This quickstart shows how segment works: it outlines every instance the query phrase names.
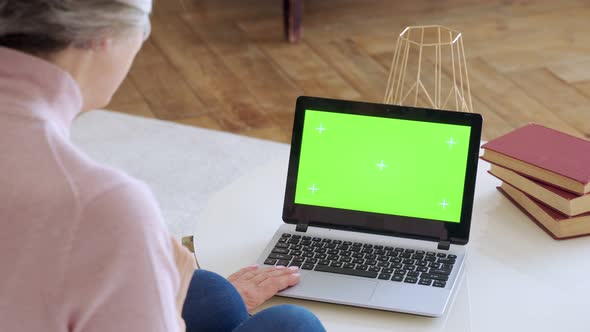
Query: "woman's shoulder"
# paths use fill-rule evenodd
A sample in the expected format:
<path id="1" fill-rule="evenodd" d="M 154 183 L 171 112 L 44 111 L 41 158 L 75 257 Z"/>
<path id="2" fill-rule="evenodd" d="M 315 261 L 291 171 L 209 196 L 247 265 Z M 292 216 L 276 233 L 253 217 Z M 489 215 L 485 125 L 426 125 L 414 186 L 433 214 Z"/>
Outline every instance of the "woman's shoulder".
<path id="1" fill-rule="evenodd" d="M 90 219 L 101 220 L 102 227 L 111 227 L 119 230 L 132 238 L 137 232 L 142 234 L 151 233 L 157 237 L 164 233 L 168 236 L 167 228 L 163 220 L 158 202 L 147 184 L 117 169 L 102 165 L 96 165 L 82 181 L 84 186 L 81 190 L 85 192 L 81 201 L 83 223 Z"/>
<path id="2" fill-rule="evenodd" d="M 133 191 L 137 194 L 144 195 L 150 191 L 144 183 L 123 171 L 112 166 L 102 163 L 91 158 L 88 154 L 69 142 L 59 142 L 54 148 L 55 157 L 61 165 L 65 176 L 72 187 L 72 191 L 77 195 L 77 199 L 82 206 L 89 204 L 100 196 L 119 193 L 124 189 Z"/>
<path id="3" fill-rule="evenodd" d="M 108 256 L 112 256 L 117 252 L 126 251 L 147 250 L 150 254 L 151 260 L 170 261 L 172 250 L 170 240 L 171 236 L 162 216 L 158 202 L 149 187 L 143 182 L 130 176 L 123 172 L 111 167 L 98 164 L 93 166 L 93 170 L 86 173 L 89 178 L 81 179 L 86 187 L 81 207 L 76 234 L 79 248 L 93 248 L 103 243 L 111 249 L 103 248 L 102 251 L 114 250 Z M 93 238 L 94 244 L 89 246 L 89 237 Z"/>
<path id="4" fill-rule="evenodd" d="M 101 225 L 108 227 L 115 226 L 119 228 L 128 228 L 138 230 L 137 228 L 150 228 L 159 231 L 165 230 L 163 223 L 159 206 L 149 187 L 145 183 L 114 167 L 95 161 L 83 151 L 68 142 L 58 144 L 55 150 L 56 156 L 62 166 L 64 175 L 66 177 L 77 202 L 80 213 L 81 222 L 86 223 L 89 218 L 102 218 Z"/>

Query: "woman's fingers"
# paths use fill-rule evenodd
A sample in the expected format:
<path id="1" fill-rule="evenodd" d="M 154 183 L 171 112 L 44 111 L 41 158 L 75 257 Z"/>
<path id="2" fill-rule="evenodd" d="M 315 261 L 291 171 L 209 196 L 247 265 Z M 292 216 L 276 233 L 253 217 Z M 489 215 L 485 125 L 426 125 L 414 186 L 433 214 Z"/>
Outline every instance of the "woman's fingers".
<path id="1" fill-rule="evenodd" d="M 278 266 L 263 270 L 263 273 L 260 273 L 250 280 L 257 285 L 269 278 L 279 277 L 285 275 L 296 273 L 299 269 L 296 267 L 292 267 L 286 268 L 281 266 Z"/>
<path id="2" fill-rule="evenodd" d="M 254 265 L 244 268 L 241 269 L 235 273 L 229 276 L 227 279 L 231 282 L 231 281 L 239 279 L 245 275 L 245 274 L 250 273 L 259 269 L 259 266 L 257 265 Z"/>
<path id="3" fill-rule="evenodd" d="M 276 268 L 272 267 L 269 268 L 252 270 L 246 272 L 241 275 L 238 279 L 242 281 L 247 281 L 249 282 L 254 279 L 262 275 L 267 275 L 268 273 L 276 270 Z M 283 268 L 285 267 L 281 267 L 279 268 Z"/>
<path id="4" fill-rule="evenodd" d="M 263 281 L 258 285 L 261 289 L 264 294 L 269 298 L 277 293 L 282 290 L 294 285 L 298 283 L 300 279 L 300 273 L 288 273 L 290 274 L 285 274 L 267 279 Z"/>
<path id="5" fill-rule="evenodd" d="M 287 268 L 283 266 L 276 266 L 262 269 L 256 266 L 250 266 L 239 271 L 227 278 L 236 288 L 242 297 L 249 311 L 253 310 L 280 291 L 299 282 L 299 277 L 298 268 L 294 267 Z"/>

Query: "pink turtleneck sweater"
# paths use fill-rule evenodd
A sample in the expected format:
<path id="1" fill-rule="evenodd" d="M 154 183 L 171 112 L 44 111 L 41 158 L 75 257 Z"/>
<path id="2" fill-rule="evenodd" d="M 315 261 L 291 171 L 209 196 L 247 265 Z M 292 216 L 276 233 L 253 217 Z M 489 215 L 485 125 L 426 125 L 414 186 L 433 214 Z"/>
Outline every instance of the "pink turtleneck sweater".
<path id="1" fill-rule="evenodd" d="M 119 171 L 94 162 L 69 141 L 70 125 L 82 107 L 82 98 L 78 86 L 71 76 L 57 67 L 41 59 L 5 48 L 0 48 L 0 331 L 101 331 L 178 331 L 175 297 L 179 287 L 179 276 L 175 265 L 172 242 L 154 197 L 144 184 Z"/>

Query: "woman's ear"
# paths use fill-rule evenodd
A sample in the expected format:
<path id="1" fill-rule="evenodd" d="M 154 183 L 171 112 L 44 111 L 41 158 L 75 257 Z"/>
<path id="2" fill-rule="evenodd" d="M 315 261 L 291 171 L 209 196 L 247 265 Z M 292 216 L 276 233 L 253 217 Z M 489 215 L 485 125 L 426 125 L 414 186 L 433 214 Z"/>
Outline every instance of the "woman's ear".
<path id="1" fill-rule="evenodd" d="M 88 48 L 94 51 L 100 52 L 109 50 L 111 48 L 113 41 L 112 37 L 108 35 L 103 35 L 103 36 L 96 38 L 89 42 Z"/>
<path id="2" fill-rule="evenodd" d="M 111 47 L 112 43 L 112 38 L 109 34 L 104 34 L 94 39 L 89 41 L 75 43 L 73 46 L 77 48 L 95 51 L 103 51 L 107 50 Z"/>

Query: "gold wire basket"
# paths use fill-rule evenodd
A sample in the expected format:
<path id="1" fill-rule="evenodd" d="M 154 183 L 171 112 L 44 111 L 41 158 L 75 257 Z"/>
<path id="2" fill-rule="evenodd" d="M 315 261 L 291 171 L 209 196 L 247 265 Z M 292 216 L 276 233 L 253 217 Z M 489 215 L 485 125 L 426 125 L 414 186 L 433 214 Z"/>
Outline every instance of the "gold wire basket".
<path id="1" fill-rule="evenodd" d="M 438 25 L 429 25 L 427 26 L 414 26 L 405 28 L 398 37 L 390 71 L 384 102 L 390 104 L 469 112 L 473 112 L 472 102 L 462 35 L 459 31 Z"/>

